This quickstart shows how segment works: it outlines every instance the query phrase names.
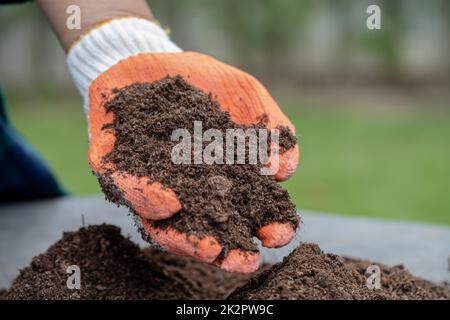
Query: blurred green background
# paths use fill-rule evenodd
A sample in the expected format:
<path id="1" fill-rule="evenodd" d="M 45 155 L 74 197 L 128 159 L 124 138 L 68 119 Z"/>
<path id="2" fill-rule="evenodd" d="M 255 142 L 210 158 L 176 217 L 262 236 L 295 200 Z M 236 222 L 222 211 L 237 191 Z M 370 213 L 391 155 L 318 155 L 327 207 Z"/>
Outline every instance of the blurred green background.
<path id="1" fill-rule="evenodd" d="M 264 83 L 296 126 L 300 141 L 300 168 L 292 179 L 285 184 L 299 208 L 343 214 L 429 222 L 450 225 L 450 2 L 443 0 L 419 1 L 412 0 L 396 1 L 304 1 L 296 0 L 262 1 L 183 1 L 156 0 L 148 2 L 162 25 L 172 28 L 171 37 L 184 49 L 205 52 L 252 73 Z M 9 102 L 12 121 L 23 135 L 39 150 L 65 186 L 74 194 L 88 194 L 101 192 L 87 164 L 87 129 L 81 99 L 75 91 L 66 70 L 63 52 L 34 4 L 0 8 L 0 80 Z M 379 4 L 382 10 L 382 30 L 371 31 L 366 28 L 366 9 L 369 4 Z"/>

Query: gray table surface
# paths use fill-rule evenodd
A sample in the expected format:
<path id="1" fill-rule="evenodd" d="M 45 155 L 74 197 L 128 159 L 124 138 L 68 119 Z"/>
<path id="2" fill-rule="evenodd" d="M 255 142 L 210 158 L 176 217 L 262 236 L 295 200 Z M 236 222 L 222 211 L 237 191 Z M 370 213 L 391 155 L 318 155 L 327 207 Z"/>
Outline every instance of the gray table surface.
<path id="1" fill-rule="evenodd" d="M 449 261 L 450 251 L 450 227 L 370 219 L 326 214 L 315 212 L 300 212 L 303 222 L 294 241 L 286 247 L 279 249 L 270 249 L 262 248 L 262 261 L 267 262 L 278 262 L 302 241 L 318 243 L 324 251 L 381 262 L 388 265 L 403 264 L 414 274 L 434 281 L 450 281 Z M 88 197 L 72 197 L 28 203 L 0 206 L 0 288 L 8 287 L 21 268 L 29 264 L 33 256 L 43 252 L 53 243 L 60 238 L 63 231 L 77 230 L 82 224 L 82 215 L 86 224 L 110 223 L 121 227 L 123 233 L 142 246 L 146 245 L 135 229 L 132 219 L 127 213 L 127 208 L 119 208 L 105 201 L 102 196 L 90 196 Z"/>

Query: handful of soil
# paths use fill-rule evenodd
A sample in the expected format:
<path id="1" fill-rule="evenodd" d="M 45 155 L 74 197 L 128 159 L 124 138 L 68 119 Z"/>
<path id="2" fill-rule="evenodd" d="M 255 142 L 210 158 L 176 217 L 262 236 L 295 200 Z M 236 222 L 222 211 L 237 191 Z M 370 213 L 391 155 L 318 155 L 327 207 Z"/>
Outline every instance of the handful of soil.
<path id="1" fill-rule="evenodd" d="M 291 223 L 295 230 L 300 222 L 288 193 L 271 176 L 261 175 L 260 170 L 264 164 L 250 164 L 247 153 L 244 164 L 193 164 L 173 164 L 171 156 L 172 151 L 177 142 L 170 140 L 174 129 L 186 129 L 194 137 L 194 121 L 201 121 L 203 130 L 214 129 L 220 130 L 225 138 L 227 129 L 264 128 L 264 116 L 259 124 L 249 126 L 239 125 L 231 121 L 229 114 L 220 110 L 218 103 L 213 100 L 212 96 L 193 87 L 178 76 L 171 77 L 152 83 L 137 83 L 114 91 L 114 97 L 105 104 L 106 111 L 114 113 L 114 121 L 103 129 L 113 131 L 116 138 L 114 149 L 106 155 L 104 161 L 112 161 L 118 170 L 142 177 L 148 177 L 148 183 L 160 182 L 163 186 L 174 190 L 183 208 L 171 218 L 157 221 L 153 225 L 164 229 L 170 227 L 187 234 L 194 234 L 201 238 L 207 235 L 213 235 L 222 246 L 224 255 L 231 249 L 240 249 L 246 251 L 258 251 L 253 238 L 259 228 L 272 222 Z M 133 210 L 132 206 L 124 200 L 106 176 L 99 181 L 108 200 L 121 204 L 126 204 Z M 280 127 L 280 153 L 294 147 L 296 139 L 287 127 Z"/>
<path id="2" fill-rule="evenodd" d="M 0 291 L 0 299 L 224 299 L 232 291 L 239 286 L 244 284 L 250 275 L 231 274 L 210 265 L 202 263 L 190 258 L 182 257 L 152 249 L 140 250 L 138 246 L 121 235 L 119 228 L 109 225 L 98 225 L 80 229 L 76 232 L 70 232 L 64 233 L 62 239 L 55 243 L 44 253 L 33 258 L 30 265 L 22 270 L 8 291 Z M 68 289 L 67 280 L 70 275 L 66 272 L 67 266 L 76 265 L 80 268 L 81 282 L 81 289 Z"/>
<path id="3" fill-rule="evenodd" d="M 412 276 L 403 266 L 388 267 L 382 264 L 349 258 L 345 258 L 329 253 L 323 253 L 316 244 L 303 243 L 280 263 L 250 279 L 247 284 L 233 292 L 228 298 L 233 300 L 250 299 L 354 299 L 360 300 L 365 299 L 450 299 L 450 287 L 444 284 L 438 285 L 420 278 Z M 377 264 L 381 270 L 381 288 L 372 290 L 367 287 L 366 282 L 368 277 L 365 273 L 368 265 Z"/>

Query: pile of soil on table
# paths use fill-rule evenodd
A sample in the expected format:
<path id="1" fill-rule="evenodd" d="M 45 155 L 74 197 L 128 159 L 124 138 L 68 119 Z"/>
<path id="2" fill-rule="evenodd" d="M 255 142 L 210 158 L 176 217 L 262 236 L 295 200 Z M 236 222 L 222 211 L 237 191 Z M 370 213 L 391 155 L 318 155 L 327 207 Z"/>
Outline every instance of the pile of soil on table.
<path id="1" fill-rule="evenodd" d="M 102 160 L 114 163 L 117 169 L 141 177 L 149 177 L 149 183 L 160 182 L 163 186 L 174 190 L 182 205 L 181 211 L 169 219 L 161 220 L 154 223 L 157 227 L 164 228 L 172 227 L 179 231 L 200 236 L 213 235 L 223 247 L 222 256 L 230 249 L 238 248 L 247 251 L 258 251 L 253 239 L 257 229 L 272 222 L 290 222 L 295 229 L 300 221 L 288 193 L 274 180 L 273 176 L 261 175 L 260 170 L 263 166 L 264 158 L 256 164 L 249 163 L 249 143 L 246 144 L 245 164 L 194 164 L 194 121 L 201 121 L 203 133 L 209 129 L 217 129 L 222 133 L 225 142 L 226 129 L 255 129 L 257 134 L 267 121 L 267 115 L 262 116 L 258 124 L 246 126 L 234 123 L 227 112 L 222 112 L 212 96 L 193 87 L 178 76 L 170 77 L 151 83 L 138 83 L 122 88 L 113 90 L 113 96 L 105 105 L 105 109 L 115 115 L 112 123 L 104 126 L 103 130 L 112 130 L 116 137 L 114 149 Z M 188 130 L 192 138 L 191 164 L 174 164 L 171 159 L 172 149 L 180 142 L 171 140 L 172 131 L 179 128 Z M 132 205 L 126 202 L 106 174 L 98 179 L 108 200 L 120 204 L 128 205 L 133 212 Z M 281 154 L 296 145 L 296 138 L 287 127 L 278 127 L 280 133 L 279 142 Z M 210 143 L 202 141 L 203 148 Z M 224 145 L 224 156 L 227 149 Z"/>
<path id="2" fill-rule="evenodd" d="M 0 290 L 0 299 L 223 299 L 227 298 L 232 299 L 450 299 L 450 290 L 448 286 L 435 284 L 413 276 L 401 266 L 388 267 L 380 264 L 382 289 L 372 291 L 367 288 L 365 271 L 372 262 L 340 257 L 333 254 L 325 254 L 315 244 L 302 244 L 280 263 L 253 275 L 234 274 L 195 260 L 150 248 L 141 249 L 128 239 L 122 236 L 119 228 L 109 225 L 96 225 L 81 229 L 76 232 L 68 232 L 44 253 L 34 257 L 30 265 L 22 270 L 8 291 Z M 67 288 L 67 281 L 70 274 L 66 273 L 67 267 L 75 264 L 80 268 L 81 278 L 81 289 L 71 289 Z"/>
<path id="3" fill-rule="evenodd" d="M 119 228 L 109 225 L 98 225 L 80 229 L 76 232 L 68 232 L 63 234 L 63 238 L 54 244 L 44 253 L 34 257 L 30 265 L 22 270 L 13 283 L 10 289 L 0 294 L 0 299 L 224 299 L 235 289 L 246 282 L 250 275 L 238 275 L 229 273 L 210 265 L 187 258 L 151 249 L 142 250 L 128 239 L 122 236 Z M 81 289 L 71 289 L 67 288 L 67 280 L 70 275 L 66 271 L 69 265 L 76 265 L 80 267 L 81 281 Z"/>
<path id="4" fill-rule="evenodd" d="M 228 297 L 231 299 L 353 299 L 450 299 L 450 287 L 445 284 L 439 285 L 411 275 L 403 266 L 388 267 L 381 264 L 349 258 L 343 258 L 333 254 L 323 253 L 317 245 L 313 244 L 303 243 L 281 262 L 266 271 L 262 272 L 251 279 L 243 287 L 239 288 Z M 371 290 L 367 288 L 366 281 L 369 275 L 365 275 L 368 265 L 377 264 L 381 270 L 381 288 L 377 290 Z"/>

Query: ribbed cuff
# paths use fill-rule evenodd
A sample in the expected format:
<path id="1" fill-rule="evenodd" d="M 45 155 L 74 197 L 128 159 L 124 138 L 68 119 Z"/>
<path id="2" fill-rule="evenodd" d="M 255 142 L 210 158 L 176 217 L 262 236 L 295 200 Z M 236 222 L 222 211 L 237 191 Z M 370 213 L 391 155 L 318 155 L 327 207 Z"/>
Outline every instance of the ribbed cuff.
<path id="1" fill-rule="evenodd" d="M 112 66 L 122 60 L 141 53 L 162 52 L 178 52 L 183 51 L 173 43 L 162 28 L 155 23 L 141 18 L 122 18 L 114 20 L 91 31 L 82 37 L 69 52 L 67 58 L 68 67 L 76 86 L 84 99 L 84 107 L 86 115 L 88 114 L 88 89 L 93 80 Z"/>

